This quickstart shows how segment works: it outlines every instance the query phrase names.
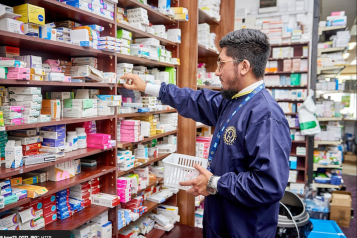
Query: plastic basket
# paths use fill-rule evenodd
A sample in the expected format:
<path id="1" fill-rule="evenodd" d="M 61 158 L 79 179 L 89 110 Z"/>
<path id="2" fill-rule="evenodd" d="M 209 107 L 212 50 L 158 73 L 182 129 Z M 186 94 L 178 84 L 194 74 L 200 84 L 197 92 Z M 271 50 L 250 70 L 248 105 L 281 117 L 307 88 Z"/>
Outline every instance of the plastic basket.
<path id="1" fill-rule="evenodd" d="M 196 178 L 200 173 L 195 169 L 193 167 L 194 164 L 198 164 L 205 168 L 207 167 L 208 160 L 206 159 L 185 155 L 173 153 L 167 157 L 163 160 L 164 164 L 164 184 L 165 186 L 178 188 L 183 190 L 187 190 L 191 188 L 190 186 L 179 186 L 179 182 L 187 181 Z"/>

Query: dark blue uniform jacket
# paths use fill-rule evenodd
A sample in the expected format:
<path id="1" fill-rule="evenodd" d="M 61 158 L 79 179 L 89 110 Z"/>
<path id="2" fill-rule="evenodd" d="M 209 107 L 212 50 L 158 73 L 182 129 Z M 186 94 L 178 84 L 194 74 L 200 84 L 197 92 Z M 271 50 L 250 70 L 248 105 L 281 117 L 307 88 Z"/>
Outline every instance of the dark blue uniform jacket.
<path id="1" fill-rule="evenodd" d="M 291 140 L 289 126 L 282 110 L 267 90 L 263 89 L 244 105 L 226 126 L 211 165 L 211 170 L 214 175 L 221 176 L 218 182 L 218 194 L 206 197 L 204 208 L 204 236 L 208 238 L 219 237 L 237 237 L 245 238 L 254 237 L 259 238 L 275 236 L 277 225 L 279 201 L 283 196 L 287 184 L 289 173 L 289 158 L 291 147 Z M 164 103 L 176 108 L 180 115 L 211 126 L 215 126 L 212 142 L 216 137 L 217 133 L 238 106 L 248 96 L 246 95 L 230 100 L 223 99 L 220 92 L 205 90 L 196 91 L 188 88 L 181 89 L 174 85 L 162 83 L 159 98 Z"/>

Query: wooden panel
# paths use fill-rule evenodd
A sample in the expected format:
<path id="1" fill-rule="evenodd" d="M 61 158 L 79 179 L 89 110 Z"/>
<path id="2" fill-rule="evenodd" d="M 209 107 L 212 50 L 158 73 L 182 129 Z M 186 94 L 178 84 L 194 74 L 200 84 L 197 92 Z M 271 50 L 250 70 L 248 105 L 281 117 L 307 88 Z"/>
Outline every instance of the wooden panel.
<path id="1" fill-rule="evenodd" d="M 179 75 L 178 85 L 180 88 L 187 87 L 194 89 L 196 88 L 197 80 L 196 73 L 197 75 L 197 69 L 198 45 L 197 38 L 198 16 L 198 1 L 186 0 L 180 0 L 180 7 L 184 7 L 188 9 L 190 14 L 188 22 L 180 22 L 181 35 L 182 42 L 179 51 L 180 58 L 182 58 L 181 64 L 178 71 Z M 180 133 L 178 135 L 178 153 L 195 156 L 196 150 L 195 146 L 196 142 L 196 123 L 192 120 L 179 116 L 178 125 L 180 129 Z M 178 197 L 178 204 L 181 223 L 194 226 L 194 196 L 188 196 L 185 191 L 180 190 Z"/>
<path id="2" fill-rule="evenodd" d="M 146 138 L 144 140 L 137 142 L 131 142 L 117 141 L 117 147 L 120 148 L 125 148 L 137 144 L 150 141 L 154 139 L 162 138 L 163 137 L 174 134 L 178 133 L 178 130 L 174 130 L 174 131 L 167 132 L 162 134 L 157 134 L 157 135 Z"/>
<path id="3" fill-rule="evenodd" d="M 203 236 L 203 230 L 202 228 L 192 227 L 178 223 L 176 223 L 174 228 L 169 232 L 166 233 L 162 236 L 160 237 L 165 238 L 179 237 L 190 238 L 202 238 Z"/>
<path id="4" fill-rule="evenodd" d="M 199 24 L 204 23 L 206 23 L 210 25 L 218 25 L 219 23 L 220 22 L 210 16 L 202 10 L 200 9 L 198 10 L 199 12 Z"/>

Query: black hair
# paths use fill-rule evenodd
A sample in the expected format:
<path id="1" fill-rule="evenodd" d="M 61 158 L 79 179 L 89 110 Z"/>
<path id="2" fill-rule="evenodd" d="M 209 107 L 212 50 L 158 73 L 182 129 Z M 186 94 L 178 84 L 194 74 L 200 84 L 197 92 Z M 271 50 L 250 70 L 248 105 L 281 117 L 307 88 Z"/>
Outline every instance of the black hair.
<path id="1" fill-rule="evenodd" d="M 233 31 L 224 36 L 220 41 L 219 44 L 221 48 L 227 47 L 226 54 L 234 59 L 244 59 L 250 62 L 252 69 L 253 75 L 258 79 L 263 77 L 265 72 L 266 65 L 270 54 L 270 45 L 268 37 L 265 34 L 258 30 L 244 28 L 239 30 Z"/>

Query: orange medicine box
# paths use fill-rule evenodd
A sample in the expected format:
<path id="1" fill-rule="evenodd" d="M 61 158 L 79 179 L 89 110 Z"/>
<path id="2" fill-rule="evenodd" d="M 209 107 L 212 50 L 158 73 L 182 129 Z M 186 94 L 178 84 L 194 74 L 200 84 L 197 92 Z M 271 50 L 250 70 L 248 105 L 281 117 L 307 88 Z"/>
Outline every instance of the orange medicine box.
<path id="1" fill-rule="evenodd" d="M 22 149 L 23 153 L 27 151 L 32 151 L 36 149 L 37 149 L 37 150 L 41 148 L 41 143 L 39 142 L 40 143 L 35 143 L 26 145 L 22 145 Z"/>

